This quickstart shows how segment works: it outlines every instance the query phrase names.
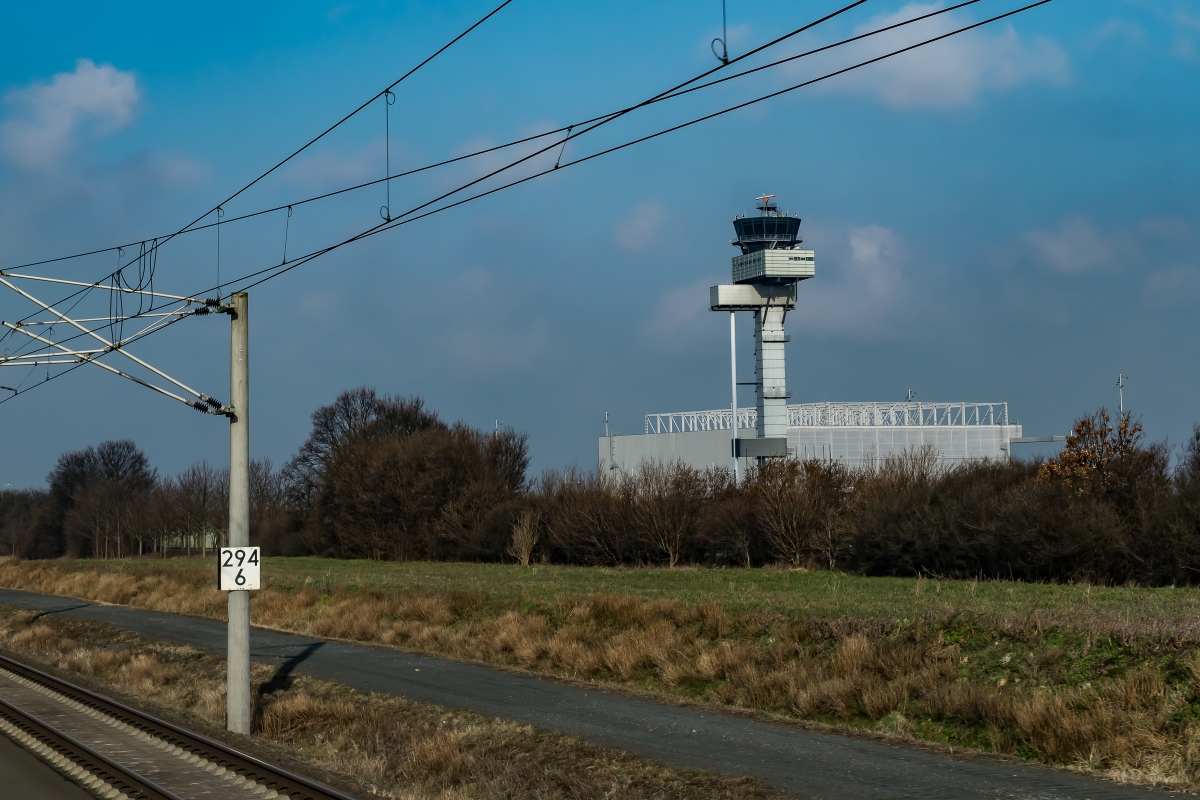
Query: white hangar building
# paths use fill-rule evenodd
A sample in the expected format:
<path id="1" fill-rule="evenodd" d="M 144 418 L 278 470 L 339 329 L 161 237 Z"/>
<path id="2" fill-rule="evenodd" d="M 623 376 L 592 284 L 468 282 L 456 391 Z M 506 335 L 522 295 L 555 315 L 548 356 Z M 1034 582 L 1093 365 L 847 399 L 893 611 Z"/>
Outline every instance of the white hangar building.
<path id="1" fill-rule="evenodd" d="M 923 402 L 867 403 L 830 402 L 787 405 L 786 454 L 789 458 L 835 460 L 852 467 L 926 445 L 934 445 L 944 465 L 987 459 L 1008 460 L 1012 442 L 1023 441 L 1021 425 L 1009 421 L 1007 403 L 927 403 Z M 598 462 L 602 470 L 631 471 L 644 459 L 684 462 L 695 467 L 734 466 L 730 409 L 680 413 L 646 414 L 644 433 L 637 435 L 610 435 L 599 439 Z M 739 437 L 753 437 L 757 424 L 757 409 L 738 409 Z M 739 458 L 743 469 L 756 459 Z"/>

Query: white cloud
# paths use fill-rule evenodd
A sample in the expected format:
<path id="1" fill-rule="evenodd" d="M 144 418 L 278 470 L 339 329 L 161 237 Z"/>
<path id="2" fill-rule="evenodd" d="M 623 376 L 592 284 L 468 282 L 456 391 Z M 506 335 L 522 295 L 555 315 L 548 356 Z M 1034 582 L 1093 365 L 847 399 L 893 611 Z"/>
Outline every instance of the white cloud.
<path id="1" fill-rule="evenodd" d="M 1097 45 L 1119 39 L 1141 44 L 1146 41 L 1146 34 L 1142 26 L 1135 22 L 1120 18 L 1112 18 L 1092 30 L 1084 39 L 1090 44 Z"/>
<path id="2" fill-rule="evenodd" d="M 509 282 L 497 281 L 491 271 L 483 267 L 467 268 L 451 282 L 444 301 L 425 301 L 423 312 L 440 320 L 439 325 L 444 325 L 447 318 L 455 320 L 438 340 L 437 345 L 450 362 L 468 368 L 476 375 L 494 375 L 510 370 L 525 370 L 546 364 L 547 356 L 555 346 L 551 330 L 546 320 L 528 310 L 518 290 Z M 471 308 L 474 312 L 465 316 L 460 313 L 462 308 Z"/>
<path id="3" fill-rule="evenodd" d="M 1161 311 L 1162 308 L 1172 306 L 1193 307 L 1200 294 L 1200 275 L 1193 267 L 1180 267 L 1175 269 L 1154 271 L 1147 278 L 1144 291 L 1144 301 L 1149 308 Z"/>
<path id="4" fill-rule="evenodd" d="M 874 337 L 887 328 L 886 320 L 893 309 L 900 303 L 902 294 L 901 245 L 899 238 L 892 229 L 873 224 L 865 227 L 849 228 L 840 246 L 824 248 L 817 252 L 817 277 L 800 283 L 796 314 L 789 317 L 789 323 L 808 331 L 824 334 L 846 334 L 857 337 Z"/>
<path id="5" fill-rule="evenodd" d="M 1042 36 L 1024 42 L 1011 26 L 1006 25 L 999 33 L 989 34 L 980 29 L 972 30 L 891 58 L 835 79 L 824 90 L 872 95 L 893 107 L 926 107 L 943 108 L 970 105 L 983 91 L 1008 89 L 1021 84 L 1038 81 L 1060 84 L 1068 83 L 1070 76 L 1067 56 L 1057 44 Z M 967 19 L 951 12 L 937 17 L 871 38 L 854 50 L 854 60 L 886 53 L 920 42 L 963 26 Z M 929 13 L 942 6 L 930 3 L 911 3 L 894 13 L 878 15 L 854 32 L 863 33 Z"/>
<path id="6" fill-rule="evenodd" d="M 649 342 L 655 349 L 666 352 L 674 352 L 688 348 L 700 337 L 712 332 L 715 323 L 709 310 L 710 286 L 729 282 L 729 277 L 727 273 L 723 278 L 718 275 L 704 277 L 686 285 L 672 288 L 663 292 L 650 317 L 643 326 L 643 340 Z"/>
<path id="7" fill-rule="evenodd" d="M 665 212 L 660 202 L 654 201 L 640 204 L 623 220 L 617 225 L 615 235 L 617 243 L 625 249 L 636 252 L 644 250 L 651 245 L 666 219 Z"/>
<path id="8" fill-rule="evenodd" d="M 1056 229 L 1051 231 L 1041 230 L 1028 233 L 1025 238 L 1039 264 L 1054 271 L 1064 273 L 1078 273 L 1107 264 L 1111 262 L 1115 245 L 1112 239 L 1098 232 L 1087 218 L 1081 215 L 1075 215 L 1062 221 Z"/>
<path id="9" fill-rule="evenodd" d="M 299 159 L 287 170 L 285 178 L 289 183 L 311 187 L 360 182 L 372 178 L 383 178 L 385 159 L 384 143 L 382 139 L 367 145 L 352 153 L 326 152 Z M 391 154 L 393 171 L 398 170 L 396 165 L 400 160 L 399 147 L 393 144 Z"/>
<path id="10" fill-rule="evenodd" d="M 531 141 L 472 157 L 435 171 L 437 185 L 446 189 L 453 188 L 499 171 L 491 180 L 497 182 L 510 182 L 551 168 L 557 163 L 561 153 L 563 162 L 569 162 L 573 157 L 573 141 L 563 148 L 560 143 L 566 132 L 543 136 L 547 130 L 558 130 L 559 124 L 552 122 L 540 122 L 521 126 L 516 133 L 515 139 L 534 137 Z M 473 137 L 462 144 L 454 155 L 459 157 L 496 147 L 498 142 L 485 137 Z M 528 160 L 508 169 L 502 169 L 527 156 Z M 478 187 L 495 186 L 492 182 L 484 181 Z M 553 176 L 547 175 L 542 180 L 553 180 Z"/>
<path id="11" fill-rule="evenodd" d="M 1182 28 L 1194 31 L 1200 31 L 1200 15 L 1188 13 L 1177 7 L 1174 18 L 1177 25 Z"/>
<path id="12" fill-rule="evenodd" d="M 4 99 L 15 111 L 0 127 L 0 149 L 13 162 L 26 169 L 44 169 L 52 166 L 74 146 L 74 133 L 88 122 L 96 134 L 105 134 L 120 129 L 130 122 L 138 106 L 140 92 L 134 74 L 116 69 L 110 63 L 98 66 L 89 59 L 79 59 L 74 72 L 56 74 L 49 83 L 40 83 L 10 92 Z"/>
<path id="13" fill-rule="evenodd" d="M 347 3 L 333 7 L 326 12 L 326 17 L 329 22 L 335 24 L 339 22 L 345 17 L 357 9 L 357 3 Z"/>

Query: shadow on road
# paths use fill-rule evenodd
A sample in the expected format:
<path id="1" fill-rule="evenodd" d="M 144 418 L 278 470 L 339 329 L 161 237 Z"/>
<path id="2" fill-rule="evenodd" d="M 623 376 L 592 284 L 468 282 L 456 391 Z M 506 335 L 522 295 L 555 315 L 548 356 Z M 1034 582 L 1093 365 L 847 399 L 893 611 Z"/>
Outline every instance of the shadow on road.
<path id="1" fill-rule="evenodd" d="M 29 620 L 30 624 L 45 616 L 53 614 L 58 614 L 80 609 L 90 607 L 91 604 L 87 603 L 83 603 L 81 604 L 50 610 L 41 611 Z"/>
<path id="2" fill-rule="evenodd" d="M 314 642 L 303 647 L 293 655 L 283 659 L 270 679 L 259 686 L 257 695 L 260 699 L 273 692 L 286 690 L 291 687 L 293 680 L 292 674 L 295 668 L 312 656 L 317 650 L 323 646 L 324 642 Z"/>

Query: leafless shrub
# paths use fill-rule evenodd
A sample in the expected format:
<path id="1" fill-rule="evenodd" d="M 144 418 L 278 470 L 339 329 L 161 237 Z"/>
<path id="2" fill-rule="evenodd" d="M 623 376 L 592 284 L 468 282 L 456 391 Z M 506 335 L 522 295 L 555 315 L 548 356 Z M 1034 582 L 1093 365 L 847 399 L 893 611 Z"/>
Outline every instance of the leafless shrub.
<path id="1" fill-rule="evenodd" d="M 648 460 L 642 462 L 637 471 L 627 479 L 632 484 L 633 506 L 633 520 L 639 537 L 648 550 L 665 557 L 670 569 L 677 566 L 689 538 L 693 532 L 704 494 L 704 488 L 701 473 L 681 462 L 671 463 Z"/>
<path id="2" fill-rule="evenodd" d="M 540 477 L 536 489 L 541 499 L 547 537 L 559 558 L 570 563 L 594 565 L 618 565 L 636 562 L 640 554 L 638 543 L 633 535 L 633 484 L 621 477 L 569 468 L 562 471 L 547 471 Z"/>
<path id="3" fill-rule="evenodd" d="M 508 555 L 514 559 L 523 566 L 530 566 L 532 556 L 541 536 L 540 524 L 541 520 L 540 513 L 535 509 L 526 509 L 520 513 L 513 525 L 510 542 L 506 551 Z"/>
<path id="4" fill-rule="evenodd" d="M 775 556 L 794 566 L 806 565 L 816 557 L 832 569 L 848 544 L 854 530 L 845 518 L 852 477 L 841 463 L 812 460 L 801 462 L 783 459 L 771 459 L 758 468 L 752 479 L 755 515 Z"/>

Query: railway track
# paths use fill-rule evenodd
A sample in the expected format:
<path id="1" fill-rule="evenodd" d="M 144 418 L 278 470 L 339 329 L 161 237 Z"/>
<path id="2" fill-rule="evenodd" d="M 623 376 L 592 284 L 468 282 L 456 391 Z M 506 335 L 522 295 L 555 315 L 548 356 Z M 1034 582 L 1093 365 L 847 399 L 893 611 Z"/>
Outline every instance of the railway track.
<path id="1" fill-rule="evenodd" d="M 288 798 L 292 800 L 354 800 L 341 792 L 268 763 L 226 745 L 180 727 L 6 657 L 0 655 L 0 731 L 32 750 L 72 779 L 104 798 L 138 800 L 206 800 L 210 798 Z"/>

